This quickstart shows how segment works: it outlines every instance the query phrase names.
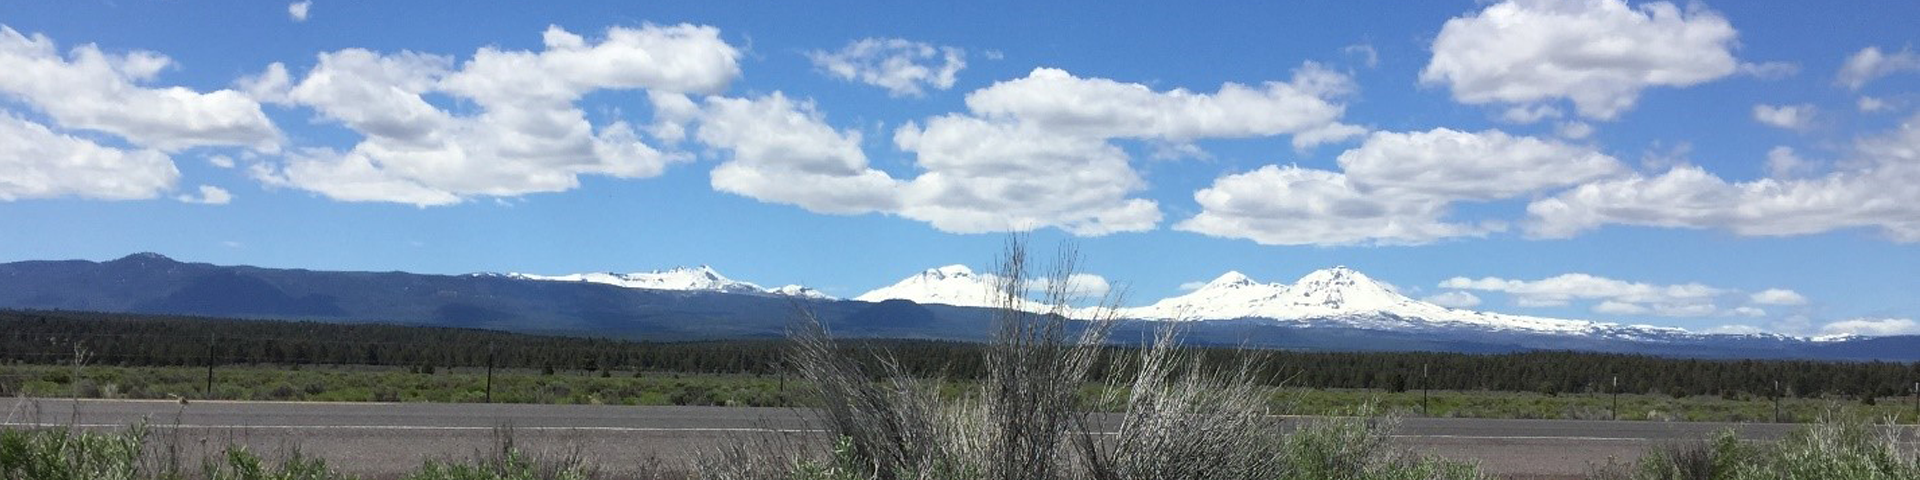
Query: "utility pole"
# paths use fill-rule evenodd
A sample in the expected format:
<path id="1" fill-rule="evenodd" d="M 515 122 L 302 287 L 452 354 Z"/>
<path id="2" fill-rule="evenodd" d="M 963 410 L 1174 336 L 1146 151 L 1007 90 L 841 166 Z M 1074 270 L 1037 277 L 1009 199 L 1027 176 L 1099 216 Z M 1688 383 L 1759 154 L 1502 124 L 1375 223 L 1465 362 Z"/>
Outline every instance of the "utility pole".
<path id="1" fill-rule="evenodd" d="M 1914 384 L 1914 406 L 1915 420 L 1916 424 L 1920 424 L 1920 381 L 1916 381 Z"/>
<path id="2" fill-rule="evenodd" d="M 1429 365 L 1423 362 L 1422 371 L 1423 403 L 1422 406 L 1423 416 L 1431 417 L 1430 406 L 1430 382 Z"/>
<path id="3" fill-rule="evenodd" d="M 1618 420 L 1618 401 L 1619 387 L 1618 376 L 1614 375 L 1612 378 L 1612 402 L 1610 415 L 1612 420 Z"/>
<path id="4" fill-rule="evenodd" d="M 495 356 L 496 350 L 494 344 L 490 342 L 487 363 L 485 393 L 485 403 L 493 403 L 493 380 L 495 364 Z"/>
<path id="5" fill-rule="evenodd" d="M 1781 400 L 1781 391 L 1779 382 L 1776 378 L 1773 382 L 1774 417 L 1774 423 L 1781 423 L 1781 408 L 1780 404 Z"/>
<path id="6" fill-rule="evenodd" d="M 215 357 L 215 347 L 217 340 L 216 335 L 210 334 L 208 343 L 207 354 L 207 373 L 205 387 L 205 399 L 213 399 Z"/>

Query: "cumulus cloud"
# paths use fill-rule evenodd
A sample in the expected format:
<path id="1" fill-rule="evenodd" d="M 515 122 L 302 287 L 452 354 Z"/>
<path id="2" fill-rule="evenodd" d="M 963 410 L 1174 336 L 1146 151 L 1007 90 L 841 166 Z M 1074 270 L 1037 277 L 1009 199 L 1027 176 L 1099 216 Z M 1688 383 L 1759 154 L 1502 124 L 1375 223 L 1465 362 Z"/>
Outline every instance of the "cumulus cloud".
<path id="1" fill-rule="evenodd" d="M 317 64 L 296 83 L 278 63 L 260 75 L 241 81 L 241 87 L 262 100 L 311 107 L 324 119 L 339 123 L 364 137 L 348 150 L 304 149 L 289 155 L 283 163 L 253 170 L 264 183 L 310 190 L 338 200 L 398 202 L 425 206 L 456 203 L 473 196 L 507 197 L 576 188 L 582 175 L 641 178 L 659 175 L 670 163 L 689 159 L 688 155 L 659 151 L 643 142 L 624 119 L 593 123 L 575 103 L 583 96 L 600 90 L 642 90 L 675 93 L 717 93 L 739 74 L 738 51 L 720 39 L 717 28 L 682 24 L 672 26 L 614 27 L 594 41 L 555 26 L 544 31 L 542 52 L 482 48 L 457 68 L 452 57 L 410 52 L 383 54 L 355 48 L 320 54 Z M 474 114 L 445 110 L 428 101 L 428 95 L 447 95 L 476 105 Z"/>
<path id="2" fill-rule="evenodd" d="M 1909 48 L 1891 54 L 1883 52 L 1878 46 L 1869 46 L 1850 56 L 1837 74 L 1835 83 L 1853 90 L 1859 90 L 1873 80 L 1904 71 L 1920 71 L 1920 55 Z"/>
<path id="3" fill-rule="evenodd" d="M 199 146 L 243 146 L 266 150 L 277 149 L 280 133 L 262 111 L 258 102 L 239 92 L 225 89 L 203 93 L 183 87 L 146 86 L 174 64 L 170 57 L 151 51 L 134 51 L 122 54 L 106 53 L 91 43 L 74 47 L 63 57 L 52 39 L 38 33 L 30 36 L 0 25 L 0 71 L 0 94 L 17 100 L 41 112 L 62 128 L 106 132 L 142 147 L 171 152 Z"/>
<path id="4" fill-rule="evenodd" d="M 1110 282 L 1102 276 L 1088 273 L 1074 273 L 1067 278 L 1064 288 L 1069 297 L 1076 299 L 1099 298 L 1108 294 L 1112 289 Z M 1051 279 L 1034 279 L 1033 288 L 1044 290 L 1052 284 Z"/>
<path id="5" fill-rule="evenodd" d="M 1290 82 L 1268 82 L 1257 87 L 1228 82 L 1211 94 L 1178 89 L 1157 92 L 1144 85 L 1099 78 L 1081 78 L 1059 69 L 1037 68 L 1023 78 L 1001 82 L 967 95 L 966 103 L 973 113 L 991 119 L 1026 124 L 1051 133 L 1096 138 L 1147 138 L 1179 142 L 1203 138 L 1241 138 L 1292 135 L 1295 146 L 1304 148 L 1365 133 L 1364 128 L 1338 123 L 1345 106 L 1332 100 L 1349 93 L 1355 88 L 1348 77 L 1310 62 L 1295 71 Z"/>
<path id="6" fill-rule="evenodd" d="M 1769 150 L 1766 160 L 1766 169 L 1770 176 L 1783 179 L 1802 176 L 1813 171 L 1817 167 L 1813 162 L 1803 159 L 1791 147 L 1777 146 Z"/>
<path id="7" fill-rule="evenodd" d="M 1920 117 L 1914 117 L 1890 133 L 1863 138 L 1853 144 L 1853 160 L 1836 164 L 1834 171 L 1818 177 L 1787 179 L 1769 178 L 1732 183 L 1696 166 L 1682 165 L 1656 176 L 1641 175 L 1597 181 L 1528 204 L 1528 234 L 1541 237 L 1567 237 L 1608 224 L 1685 228 L 1721 228 L 1746 236 L 1781 236 L 1811 234 L 1846 228 L 1876 227 L 1898 242 L 1920 241 Z"/>
<path id="8" fill-rule="evenodd" d="M 1791 306 L 1807 304 L 1808 300 L 1802 295 L 1792 290 L 1774 288 L 1754 293 L 1749 297 L 1753 303 L 1764 305 L 1779 305 Z"/>
<path id="9" fill-rule="evenodd" d="M 1423 298 L 1424 301 L 1442 306 L 1454 308 L 1468 308 L 1476 306 L 1483 302 L 1479 297 L 1468 292 L 1458 291 L 1448 291 Z"/>
<path id="10" fill-rule="evenodd" d="M 1129 197 L 1146 187 L 1139 174 L 1130 167 L 1126 153 L 1101 139 L 1052 133 L 1035 125 L 989 121 L 967 116 L 951 115 L 929 119 L 924 127 L 913 122 L 896 130 L 895 143 L 901 150 L 916 153 L 916 161 L 925 172 L 911 180 L 905 188 L 902 216 L 928 222 L 940 230 L 958 233 L 975 233 L 1057 227 L 1078 235 L 1101 235 L 1118 232 L 1150 230 L 1162 217 L 1155 201 Z"/>
<path id="11" fill-rule="evenodd" d="M 1528 105 L 1565 99 L 1584 117 L 1609 121 L 1633 106 L 1642 90 L 1653 87 L 1686 87 L 1734 74 L 1740 66 L 1732 53 L 1738 32 L 1719 14 L 1696 7 L 1684 9 L 1666 1 L 1630 6 L 1623 0 L 1508 0 L 1446 22 L 1432 44 L 1433 58 L 1420 74 L 1422 84 L 1448 86 L 1455 100 L 1471 104 L 1499 103 Z"/>
<path id="12" fill-rule="evenodd" d="M 1454 277 L 1439 283 L 1442 288 L 1510 293 L 1521 306 L 1562 306 L 1577 300 L 1599 302 L 1592 307 L 1596 313 L 1689 317 L 1722 314 L 1713 301 L 1719 297 L 1735 291 L 1694 283 L 1663 285 L 1625 281 L 1581 273 L 1570 273 L 1533 281 L 1489 277 L 1478 278 Z"/>
<path id="13" fill-rule="evenodd" d="M 233 195 L 224 189 L 218 187 L 207 185 L 200 185 L 196 194 L 184 194 L 174 197 L 180 202 L 196 204 L 217 205 L 224 205 L 229 203 L 233 200 Z"/>
<path id="14" fill-rule="evenodd" d="M 894 97 L 923 96 L 928 88 L 947 90 L 955 84 L 957 73 L 966 67 L 965 52 L 961 48 L 934 45 L 895 38 L 868 38 L 851 42 L 838 51 L 811 51 L 806 54 L 816 68 L 836 78 L 885 88 Z"/>
<path id="15" fill-rule="evenodd" d="M 1584 139 L 1590 136 L 1594 133 L 1595 129 L 1592 125 L 1585 122 L 1573 121 L 1568 122 L 1562 122 L 1557 125 L 1555 132 L 1559 137 L 1575 140 Z"/>
<path id="16" fill-rule="evenodd" d="M 704 144 L 731 152 L 730 159 L 712 170 L 710 180 L 714 189 L 769 202 L 793 204 L 814 212 L 848 214 L 897 210 L 899 183 L 885 173 L 869 167 L 866 156 L 860 147 L 861 135 L 858 131 L 837 131 L 826 124 L 811 102 L 794 102 L 778 92 L 753 99 L 708 97 L 696 137 Z"/>
<path id="17" fill-rule="evenodd" d="M 303 22 L 307 20 L 309 16 L 312 1 L 301 1 L 288 4 L 288 14 L 291 19 L 296 22 Z"/>
<path id="18" fill-rule="evenodd" d="M 1905 318 L 1860 318 L 1828 323 L 1819 330 L 1822 335 L 1849 335 L 1872 336 L 1920 335 L 1920 322 Z"/>
<path id="19" fill-rule="evenodd" d="M 1790 130 L 1803 130 L 1811 126 L 1815 111 L 1815 107 L 1809 104 L 1785 105 L 1777 105 L 1758 104 L 1753 107 L 1752 114 L 1755 120 L 1767 125 Z"/>
<path id="20" fill-rule="evenodd" d="M 1339 154 L 1337 161 L 1347 175 L 1375 190 L 1400 191 L 1421 195 L 1453 199 L 1487 200 L 1507 198 L 1548 188 L 1571 185 L 1625 173 L 1627 169 L 1614 158 L 1587 147 L 1523 136 L 1516 137 L 1497 130 L 1467 132 L 1439 128 L 1424 132 L 1375 132 L 1361 146 Z"/>
<path id="21" fill-rule="evenodd" d="M 68 197 L 110 200 L 151 199 L 173 188 L 180 175 L 173 162 L 164 153 L 150 149 L 122 149 L 102 145 L 90 140 L 56 132 L 44 125 L 20 118 L 11 112 L 0 111 L 0 201 Z"/>
<path id="22" fill-rule="evenodd" d="M 1242 238 L 1270 245 L 1415 244 L 1455 237 L 1480 236 L 1502 229 L 1499 225 L 1475 225 L 1445 222 L 1449 207 L 1444 200 L 1426 196 L 1376 194 L 1342 173 L 1297 167 L 1268 165 L 1252 171 L 1220 177 L 1210 186 L 1193 194 L 1203 211 L 1175 225 L 1176 229 L 1225 238 Z"/>
<path id="23" fill-rule="evenodd" d="M 941 115 L 895 128 L 894 146 L 912 154 L 921 174 L 903 181 L 898 215 L 927 222 L 944 232 L 973 233 L 1056 227 L 1081 236 L 1154 229 L 1162 217 L 1157 201 L 1133 197 L 1147 186 L 1125 151 L 1112 142 L 1121 138 L 1183 146 L 1200 139 L 1261 137 L 1291 135 L 1294 145 L 1301 148 L 1360 135 L 1365 129 L 1338 122 L 1345 108 L 1336 99 L 1354 90 L 1349 77 L 1307 62 L 1287 81 L 1251 86 L 1228 83 L 1212 94 L 1179 89 L 1156 91 L 1144 85 L 1099 78 L 1082 78 L 1058 69 L 1040 68 L 1021 78 L 996 83 L 967 95 L 968 112 Z M 1186 148 L 1184 156 L 1205 154 Z"/>
<path id="24" fill-rule="evenodd" d="M 1506 228 L 1497 222 L 1461 223 L 1447 220 L 1453 203 L 1498 200 L 1625 174 L 1627 169 L 1616 159 L 1586 147 L 1530 137 L 1517 137 L 1495 130 L 1467 132 L 1441 128 L 1423 132 L 1374 132 L 1359 146 L 1337 156 L 1342 172 L 1270 165 L 1250 172 L 1225 175 L 1194 195 L 1203 212 L 1176 225 L 1177 229 L 1230 238 L 1247 238 L 1263 244 L 1421 244 L 1452 237 L 1481 236 Z"/>

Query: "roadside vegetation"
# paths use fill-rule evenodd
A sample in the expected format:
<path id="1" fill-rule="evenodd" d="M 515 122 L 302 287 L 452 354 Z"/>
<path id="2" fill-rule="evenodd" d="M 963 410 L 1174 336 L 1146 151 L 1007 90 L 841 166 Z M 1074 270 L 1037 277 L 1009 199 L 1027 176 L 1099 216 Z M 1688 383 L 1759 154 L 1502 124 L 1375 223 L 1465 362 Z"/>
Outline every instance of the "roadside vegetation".
<path id="1" fill-rule="evenodd" d="M 819 405 L 806 380 L 790 374 L 694 373 L 617 370 L 555 370 L 515 368 L 495 371 L 493 401 L 497 403 L 810 407 Z M 475 403 L 487 401 L 485 368 L 467 367 L 434 368 L 350 365 L 239 365 L 216 368 L 214 399 L 267 401 L 402 402 Z M 1431 391 L 1352 388 L 1313 388 L 1283 385 L 1271 391 L 1267 407 L 1276 413 L 1298 415 L 1351 415 L 1357 405 L 1373 405 L 1376 412 L 1393 415 L 1462 418 L 1567 419 L 1598 420 L 1615 418 L 1612 395 L 1601 393 L 1562 393 L 1438 390 Z M 83 365 L 79 370 L 67 365 L 0 365 L 0 397 L 136 399 L 205 399 L 206 369 L 202 367 Z M 1643 421 L 1773 422 L 1774 402 L 1767 397 L 1706 395 L 1620 394 L 1617 419 Z M 1870 418 L 1890 418 L 1900 423 L 1916 422 L 1912 396 L 1880 397 L 1870 405 L 1851 395 L 1781 398 L 1779 421 L 1810 422 L 1830 410 L 1844 410 Z M 974 386 L 977 380 L 939 379 L 945 393 L 953 396 Z M 1083 393 L 1090 398 L 1103 395 L 1107 385 L 1095 383 Z"/>

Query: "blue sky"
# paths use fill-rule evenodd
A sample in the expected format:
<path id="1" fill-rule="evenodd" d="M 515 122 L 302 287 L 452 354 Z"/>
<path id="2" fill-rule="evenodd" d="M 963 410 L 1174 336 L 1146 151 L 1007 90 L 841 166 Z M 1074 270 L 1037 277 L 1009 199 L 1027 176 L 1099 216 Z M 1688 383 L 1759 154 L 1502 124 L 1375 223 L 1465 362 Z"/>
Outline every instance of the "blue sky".
<path id="1" fill-rule="evenodd" d="M 7 2 L 0 15 L 0 260 L 115 257 L 139 250 L 222 264 L 439 273 L 637 271 L 700 263 L 760 284 L 804 283 L 847 298 L 926 268 L 959 262 L 985 268 L 1008 230 L 1031 230 L 1036 244 L 1076 241 L 1086 265 L 1142 305 L 1233 269 L 1265 281 L 1289 281 L 1316 268 L 1345 264 L 1392 283 L 1411 296 L 1493 311 L 1716 329 L 1819 333 L 1920 333 L 1920 188 L 1920 56 L 1914 50 L 1920 6 L 1899 1 L 1837 6 L 1815 2 L 1326 2 L 1196 5 L 1167 2 L 979 2 L 937 7 L 904 4 L 359 2 Z"/>

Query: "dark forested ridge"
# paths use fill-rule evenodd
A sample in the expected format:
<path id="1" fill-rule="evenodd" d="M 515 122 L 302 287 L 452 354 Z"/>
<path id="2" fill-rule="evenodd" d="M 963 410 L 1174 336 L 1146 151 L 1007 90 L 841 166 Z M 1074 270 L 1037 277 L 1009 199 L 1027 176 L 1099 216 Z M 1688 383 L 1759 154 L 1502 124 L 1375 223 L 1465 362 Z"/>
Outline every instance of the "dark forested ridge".
<path id="1" fill-rule="evenodd" d="M 239 320 L 172 316 L 0 310 L 0 362 L 52 364 L 73 362 L 77 354 L 89 364 L 124 365 L 298 364 L 430 366 L 486 366 L 572 370 L 610 369 L 720 373 L 771 373 L 781 370 L 786 343 L 778 340 L 650 342 L 520 334 L 477 329 L 388 325 Z M 1223 365 L 1254 355 L 1267 381 L 1311 388 L 1445 389 L 1574 393 L 1610 392 L 1617 375 L 1620 393 L 1771 396 L 1777 380 L 1783 395 L 1891 396 L 1904 393 L 1920 376 L 1920 363 L 1680 359 L 1653 356 L 1546 351 L 1498 354 L 1407 352 L 1308 352 L 1212 348 L 1200 350 L 1210 362 Z M 911 372 L 970 380 L 981 372 L 979 345 L 960 342 L 864 339 L 848 347 L 890 351 Z M 1112 369 L 1124 369 L 1131 349 L 1114 347 Z"/>

